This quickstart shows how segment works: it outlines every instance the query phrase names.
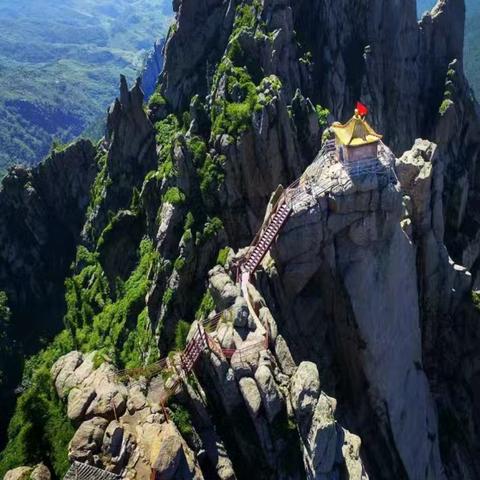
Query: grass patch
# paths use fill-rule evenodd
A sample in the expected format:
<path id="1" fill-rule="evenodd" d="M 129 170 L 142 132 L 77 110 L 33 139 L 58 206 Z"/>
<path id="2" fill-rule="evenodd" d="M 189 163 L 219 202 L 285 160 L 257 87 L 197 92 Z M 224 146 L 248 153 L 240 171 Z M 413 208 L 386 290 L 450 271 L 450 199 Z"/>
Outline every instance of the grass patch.
<path id="1" fill-rule="evenodd" d="M 172 205 L 180 205 L 184 203 L 185 203 L 186 197 L 184 193 L 177 187 L 170 187 L 165 193 L 162 198 L 163 202 L 169 203 Z"/>

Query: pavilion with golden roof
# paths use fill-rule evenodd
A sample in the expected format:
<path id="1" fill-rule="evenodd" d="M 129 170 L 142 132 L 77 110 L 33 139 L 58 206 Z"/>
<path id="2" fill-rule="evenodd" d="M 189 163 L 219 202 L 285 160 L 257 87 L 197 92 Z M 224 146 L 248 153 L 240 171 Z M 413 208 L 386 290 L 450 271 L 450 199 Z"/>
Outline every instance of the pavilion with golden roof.
<path id="1" fill-rule="evenodd" d="M 340 162 L 349 165 L 358 162 L 370 159 L 377 159 L 378 155 L 378 145 L 383 136 L 378 134 L 369 124 L 362 115 L 360 115 L 358 109 L 356 109 L 353 117 L 346 123 L 334 122 L 331 127 L 335 137 L 335 141 Z"/>

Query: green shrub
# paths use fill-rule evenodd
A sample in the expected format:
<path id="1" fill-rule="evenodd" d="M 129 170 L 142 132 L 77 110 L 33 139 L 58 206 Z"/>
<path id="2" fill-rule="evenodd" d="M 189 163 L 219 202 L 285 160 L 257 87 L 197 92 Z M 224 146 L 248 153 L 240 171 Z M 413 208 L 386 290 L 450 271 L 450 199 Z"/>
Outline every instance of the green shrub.
<path id="1" fill-rule="evenodd" d="M 258 0 L 252 4 L 242 4 L 237 7 L 236 11 L 236 15 L 234 23 L 234 33 L 238 34 L 242 30 L 251 30 L 255 29 L 257 22 L 257 17 L 260 6 Z"/>
<path id="2" fill-rule="evenodd" d="M 174 265 L 174 269 L 178 272 L 182 271 L 185 266 L 186 261 L 184 257 L 180 256 L 175 260 Z"/>
<path id="3" fill-rule="evenodd" d="M 448 98 L 445 98 L 442 103 L 439 109 L 439 112 L 441 116 L 445 115 L 445 114 L 450 107 L 454 105 L 454 102 Z"/>
<path id="4" fill-rule="evenodd" d="M 107 189 L 111 184 L 111 180 L 109 176 L 107 163 L 108 155 L 107 153 L 97 156 L 97 164 L 98 172 L 90 190 L 90 200 L 89 205 L 87 209 L 87 217 L 92 216 L 102 202 L 105 196 Z"/>
<path id="5" fill-rule="evenodd" d="M 153 263 L 159 263 L 159 256 L 150 240 L 142 240 L 139 250 L 139 260 L 137 266 L 128 279 L 122 284 L 118 284 L 114 299 L 104 272 L 98 260 L 98 254 L 89 252 L 84 247 L 80 247 L 77 254 L 77 265 L 82 267 L 78 274 L 66 280 L 66 290 L 67 312 L 65 316 L 65 323 L 72 336 L 75 347 L 84 351 L 101 350 L 114 360 L 121 366 L 136 366 L 144 362 L 146 356 L 157 355 L 145 305 L 145 297 L 150 287 L 151 282 L 147 276 Z"/>
<path id="6" fill-rule="evenodd" d="M 173 421 L 184 438 L 188 438 L 193 432 L 192 418 L 188 410 L 183 406 L 177 403 L 171 403 L 169 406 L 172 412 L 172 419 Z"/>
<path id="7" fill-rule="evenodd" d="M 480 292 L 476 291 L 472 291 L 471 295 L 474 306 L 479 310 L 480 310 Z"/>
<path id="8" fill-rule="evenodd" d="M 168 287 L 165 291 L 162 300 L 162 304 L 166 307 L 168 307 L 171 303 L 173 301 L 174 293 L 175 295 L 175 290 L 172 288 Z"/>
<path id="9" fill-rule="evenodd" d="M 220 154 L 212 158 L 210 154 L 207 154 L 204 164 L 202 166 L 198 171 L 200 182 L 200 188 L 203 195 L 206 196 L 214 194 L 218 189 L 221 184 L 223 184 L 225 176 L 224 171 L 224 165 L 226 158 Z"/>
<path id="10" fill-rule="evenodd" d="M 126 340 L 122 347 L 121 358 L 123 365 L 127 368 L 135 368 L 155 362 L 160 359 L 160 354 L 155 337 L 152 330 L 152 326 L 148 314 L 148 310 L 146 306 L 138 316 L 135 328 L 130 331 Z"/>
<path id="11" fill-rule="evenodd" d="M 211 312 L 215 309 L 215 304 L 212 296 L 209 290 L 207 290 L 202 299 L 199 307 L 196 312 L 195 317 L 197 320 L 206 319 Z"/>
<path id="12" fill-rule="evenodd" d="M 166 101 L 164 97 L 157 91 L 153 93 L 153 94 L 150 98 L 149 102 L 148 103 L 149 108 L 158 108 L 166 105 Z"/>
<path id="13" fill-rule="evenodd" d="M 223 228 L 223 224 L 220 218 L 216 217 L 211 218 L 209 217 L 206 222 L 202 231 L 197 231 L 196 236 L 195 245 L 198 246 L 204 243 L 219 233 Z"/>
<path id="14" fill-rule="evenodd" d="M 170 154 L 169 154 L 166 159 L 162 162 L 159 168 L 159 174 L 160 178 L 171 178 L 176 176 L 177 174 L 176 170 L 173 163 L 173 160 Z"/>
<path id="15" fill-rule="evenodd" d="M 328 122 L 327 120 L 330 113 L 328 109 L 324 108 L 320 105 L 316 105 L 315 108 L 320 127 L 324 129 L 328 126 Z"/>
<path id="16" fill-rule="evenodd" d="M 186 243 L 186 242 L 190 242 L 192 238 L 192 233 L 191 229 L 186 229 L 188 230 L 185 230 L 183 235 L 182 237 L 182 241 Z"/>
<path id="17" fill-rule="evenodd" d="M 230 251 L 230 249 L 229 247 L 225 247 L 219 251 L 216 262 L 218 265 L 225 266 L 227 262 Z"/>
<path id="18" fill-rule="evenodd" d="M 183 351 L 185 349 L 187 342 L 187 338 L 191 325 L 187 322 L 181 319 L 177 324 L 175 331 L 175 350 L 179 351 Z"/>
<path id="19" fill-rule="evenodd" d="M 120 218 L 120 214 L 115 214 L 111 219 L 100 235 L 100 236 L 97 243 L 97 250 L 100 250 L 104 244 L 106 239 L 113 230 L 118 223 Z"/>
<path id="20" fill-rule="evenodd" d="M 189 149 L 192 153 L 193 157 L 193 162 L 196 167 L 200 166 L 204 163 L 207 153 L 207 146 L 205 141 L 201 137 L 195 136 L 188 140 L 188 145 Z"/>
<path id="21" fill-rule="evenodd" d="M 155 123 L 156 136 L 156 140 L 157 144 L 163 148 L 171 146 L 173 139 L 176 135 L 181 129 L 178 121 L 174 114 L 169 114 L 165 119 Z"/>
<path id="22" fill-rule="evenodd" d="M 256 108 L 258 99 L 257 88 L 245 67 L 235 67 L 229 59 L 224 59 L 224 64 L 223 69 L 227 86 L 226 97 L 216 101 L 212 109 L 212 135 L 216 136 L 223 133 L 227 133 L 233 136 L 237 136 L 246 131 L 251 124 L 253 114 Z M 232 95 L 241 99 L 232 102 Z"/>
<path id="23" fill-rule="evenodd" d="M 182 115 L 182 120 L 183 128 L 186 132 L 189 129 L 191 121 L 191 116 L 189 111 L 185 111 Z"/>
<path id="24" fill-rule="evenodd" d="M 177 205 L 182 204 L 185 202 L 186 197 L 184 193 L 177 187 L 170 187 L 165 193 L 162 198 L 163 202 L 169 203 L 173 205 Z"/>
<path id="25" fill-rule="evenodd" d="M 68 420 L 65 405 L 59 400 L 51 382 L 50 369 L 56 359 L 70 351 L 72 347 L 67 332 L 61 332 L 47 349 L 32 357 L 26 363 L 23 383 L 25 390 L 18 399 L 13 416 L 8 427 L 8 441 L 6 447 L 0 455 L 0 477 L 2 478 L 7 470 L 23 465 L 32 465 L 46 460 L 52 467 L 57 478 L 62 478 L 69 466 L 67 455 L 69 442 L 73 436 L 75 429 Z"/>
<path id="26" fill-rule="evenodd" d="M 50 153 L 54 153 L 56 154 L 64 152 L 71 144 L 72 143 L 64 143 L 60 140 L 56 138 L 55 137 L 52 141 L 51 150 L 50 148 Z"/>
<path id="27" fill-rule="evenodd" d="M 184 229 L 185 231 L 190 230 L 193 226 L 195 221 L 192 212 L 189 211 L 186 216 L 185 219 Z"/>

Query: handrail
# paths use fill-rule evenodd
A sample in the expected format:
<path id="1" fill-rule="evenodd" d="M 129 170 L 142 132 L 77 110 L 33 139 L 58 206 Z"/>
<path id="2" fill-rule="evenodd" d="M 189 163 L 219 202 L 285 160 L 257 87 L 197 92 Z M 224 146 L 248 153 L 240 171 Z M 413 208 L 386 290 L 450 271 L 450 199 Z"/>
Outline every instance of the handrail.
<path id="1" fill-rule="evenodd" d="M 247 251 L 242 260 L 242 264 L 247 262 L 252 252 L 258 243 L 262 234 L 269 225 L 271 220 L 284 203 L 287 203 L 290 194 L 296 190 L 300 185 L 302 178 L 301 176 L 295 180 L 286 188 L 284 190 L 277 201 L 272 207 L 270 215 L 268 219 L 262 223 L 261 227 L 256 234 L 249 246 Z M 325 159 L 329 153 L 336 151 L 335 142 L 334 140 L 328 140 L 323 145 L 319 153 L 314 161 L 311 165 L 315 165 L 315 162 L 324 163 Z M 293 206 L 287 205 L 291 208 Z"/>
<path id="2" fill-rule="evenodd" d="M 272 206 L 270 214 L 257 232 L 239 266 L 239 278 L 240 286 L 250 314 L 255 321 L 262 325 L 260 320 L 251 300 L 248 286 L 250 285 L 250 273 L 242 270 L 242 265 L 248 263 L 263 234 L 269 229 L 276 215 L 284 204 L 291 210 L 302 199 L 313 195 L 318 196 L 327 191 L 333 186 L 335 182 L 330 181 L 317 184 L 312 188 L 306 178 L 302 184 L 302 176 L 297 179 L 283 191 L 277 200 Z M 228 312 L 232 310 L 234 305 L 222 311 L 217 313 L 213 317 L 199 320 L 197 330 L 180 354 L 180 367 L 187 374 L 193 369 L 202 352 L 209 349 L 228 358 L 236 354 L 242 356 L 261 347 L 268 349 L 269 345 L 269 328 L 267 324 L 263 325 L 265 332 L 265 338 L 260 341 L 239 349 L 222 349 L 217 340 L 213 340 L 204 329 L 211 327 L 215 329 Z M 379 145 L 378 165 L 374 165 L 372 159 L 351 165 L 343 165 L 349 174 L 354 173 L 355 167 L 360 173 L 372 171 L 377 172 L 386 167 L 393 171 L 395 178 L 396 176 L 394 168 L 395 158 L 393 154 L 381 141 Z M 158 368 L 160 372 L 166 369 L 172 369 L 178 375 L 171 387 L 165 387 L 169 395 L 175 393 L 181 384 L 181 379 L 174 363 L 170 358 L 166 357 L 146 367 L 150 369 Z M 336 151 L 335 141 L 330 140 L 325 142 L 315 160 L 311 165 L 322 165 L 329 156 Z M 141 369 L 123 369 L 115 372 L 119 377 Z M 381 159 L 386 159 L 387 165 L 381 161 Z"/>

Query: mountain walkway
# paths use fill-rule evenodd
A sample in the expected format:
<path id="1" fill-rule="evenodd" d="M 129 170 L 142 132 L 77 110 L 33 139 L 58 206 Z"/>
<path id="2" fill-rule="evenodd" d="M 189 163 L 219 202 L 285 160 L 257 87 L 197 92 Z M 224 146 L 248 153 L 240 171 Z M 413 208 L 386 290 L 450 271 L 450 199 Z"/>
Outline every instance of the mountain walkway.
<path id="1" fill-rule="evenodd" d="M 207 332 L 214 331 L 221 322 L 233 319 L 233 306 L 216 314 L 212 317 L 198 321 L 196 329 L 182 352 L 162 359 L 142 369 L 115 370 L 116 376 L 121 379 L 128 379 L 131 386 L 144 380 L 133 380 L 132 376 L 152 376 L 162 375 L 164 386 L 158 397 L 167 422 L 169 421 L 165 405 L 170 397 L 179 392 L 183 383 L 196 366 L 203 353 L 209 351 L 230 360 L 235 354 L 242 361 L 269 348 L 269 326 L 264 323 L 265 335 L 261 341 L 255 342 L 238 349 L 225 349 Z M 261 322 L 251 300 L 249 290 L 252 277 L 258 269 L 297 205 L 302 205 L 313 197 L 317 197 L 331 190 L 336 182 L 327 180 L 310 185 L 303 175 L 282 192 L 278 199 L 272 206 L 269 214 L 257 233 L 243 258 L 236 265 L 237 271 L 236 280 L 239 284 L 250 314 L 259 325 Z M 356 163 L 354 168 L 347 169 L 350 178 L 364 174 L 387 174 L 389 179 L 396 180 L 394 167 L 395 159 L 393 153 L 380 142 L 378 158 Z M 316 159 L 307 169 L 310 176 L 319 177 L 326 161 L 337 161 L 335 142 L 330 140 L 325 142 Z M 102 477 L 88 475 L 99 474 L 91 469 L 83 471 L 84 467 L 76 462 L 64 479 L 77 478 L 120 478 L 113 475 Z"/>
<path id="2" fill-rule="evenodd" d="M 317 183 L 312 190 L 301 178 L 284 190 L 277 201 L 271 208 L 271 212 L 253 240 L 246 254 L 237 265 L 237 280 L 240 284 L 242 293 L 248 307 L 250 315 L 256 320 L 261 323 L 250 299 L 249 286 L 252 277 L 271 248 L 283 227 L 291 215 L 295 206 L 301 204 L 313 195 L 318 196 L 330 190 L 335 182 L 329 181 Z M 181 354 L 174 359 L 170 358 L 164 358 L 157 362 L 148 366 L 148 371 L 157 374 L 168 371 L 172 374 L 166 375 L 165 392 L 161 401 L 162 405 L 166 403 L 168 397 L 177 392 L 182 382 L 181 377 L 189 375 L 194 369 L 204 351 L 212 351 L 229 359 L 234 355 L 243 356 L 249 356 L 269 347 L 268 325 L 263 325 L 266 333 L 264 340 L 246 346 L 240 349 L 223 349 L 219 344 L 208 332 L 214 330 L 222 320 L 232 318 L 233 306 L 211 317 L 199 322 L 195 331 Z M 379 149 L 379 158 L 381 154 L 386 162 L 376 164 L 372 162 L 363 162 L 356 165 L 355 169 L 348 172 L 351 177 L 363 174 L 381 173 L 387 166 L 388 175 L 396 176 L 393 167 L 395 156 L 380 142 Z M 315 161 L 307 168 L 310 173 L 320 173 L 326 160 L 336 160 L 335 142 L 331 140 L 325 142 Z M 128 376 L 131 370 L 116 371 L 120 377 Z"/>

